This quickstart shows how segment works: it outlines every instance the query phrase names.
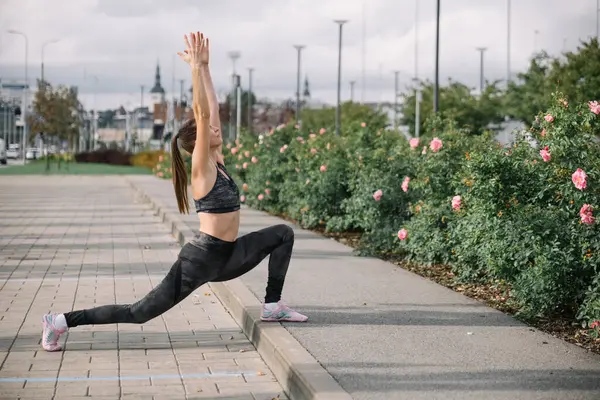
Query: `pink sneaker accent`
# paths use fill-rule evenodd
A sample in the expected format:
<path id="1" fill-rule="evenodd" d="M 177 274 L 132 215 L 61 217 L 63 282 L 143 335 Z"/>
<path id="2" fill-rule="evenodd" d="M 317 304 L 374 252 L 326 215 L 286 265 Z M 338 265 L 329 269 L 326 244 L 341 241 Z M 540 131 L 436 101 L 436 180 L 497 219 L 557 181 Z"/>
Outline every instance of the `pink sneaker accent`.
<path id="1" fill-rule="evenodd" d="M 43 349 L 50 352 L 59 351 L 63 348 L 58 344 L 59 337 L 68 330 L 66 329 L 59 329 L 55 327 L 55 320 L 56 316 L 53 314 L 47 314 L 43 316 L 42 322 L 43 326 L 42 345 Z"/>
<path id="2" fill-rule="evenodd" d="M 297 312 L 288 307 L 281 299 L 278 303 L 274 303 L 264 304 L 263 307 L 261 318 L 262 321 L 271 322 L 306 322 L 308 319 L 308 317 Z"/>

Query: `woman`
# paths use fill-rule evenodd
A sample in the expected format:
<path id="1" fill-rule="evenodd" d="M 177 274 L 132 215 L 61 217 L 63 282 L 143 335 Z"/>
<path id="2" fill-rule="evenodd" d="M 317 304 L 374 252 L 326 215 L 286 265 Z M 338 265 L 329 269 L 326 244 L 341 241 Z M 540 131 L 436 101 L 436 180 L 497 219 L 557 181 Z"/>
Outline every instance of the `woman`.
<path id="1" fill-rule="evenodd" d="M 237 278 L 257 266 L 266 256 L 270 254 L 265 301 L 260 318 L 264 321 L 305 322 L 307 317 L 292 310 L 281 301 L 281 295 L 294 243 L 294 231 L 287 225 L 277 225 L 237 238 L 240 219 L 240 203 L 238 187 L 226 170 L 223 164 L 218 106 L 209 71 L 209 41 L 199 33 L 192 33 L 184 38 L 188 49 L 178 55 L 191 66 L 193 87 L 193 109 L 195 120 L 185 124 L 172 140 L 173 183 L 180 213 L 189 212 L 187 189 L 188 179 L 185 166 L 178 148 L 178 140 L 186 151 L 192 154 L 191 182 L 194 201 L 200 222 L 200 233 L 182 248 L 176 261 L 163 281 L 137 303 L 124 305 L 108 305 L 60 314 L 48 314 L 43 317 L 43 330 L 42 347 L 48 351 L 62 350 L 57 339 L 69 328 L 81 325 L 121 323 L 144 323 L 162 314 L 183 300 L 199 287 L 208 282 L 220 282 Z"/>

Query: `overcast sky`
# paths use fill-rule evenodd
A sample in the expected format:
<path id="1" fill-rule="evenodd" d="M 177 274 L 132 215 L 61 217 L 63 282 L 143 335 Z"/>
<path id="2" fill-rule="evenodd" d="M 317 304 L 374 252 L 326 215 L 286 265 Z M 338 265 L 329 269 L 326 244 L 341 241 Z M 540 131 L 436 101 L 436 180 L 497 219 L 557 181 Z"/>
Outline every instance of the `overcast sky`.
<path id="1" fill-rule="evenodd" d="M 338 29 L 332 19 L 349 19 L 343 33 L 342 98 L 350 97 L 350 80 L 356 80 L 355 99 L 361 100 L 362 92 L 363 45 L 366 53 L 366 80 L 365 101 L 393 100 L 394 70 L 400 70 L 400 84 L 403 88 L 415 74 L 415 27 L 418 33 L 418 72 L 420 77 L 433 79 L 435 56 L 435 0 L 419 0 L 418 22 L 415 17 L 416 0 L 65 0 L 0 0 L 0 76 L 4 80 L 24 80 L 25 45 L 22 37 L 6 33 L 7 28 L 27 33 L 29 41 L 29 78 L 32 86 L 40 75 L 41 47 L 48 40 L 60 40 L 45 47 L 45 74 L 50 83 L 78 85 L 84 105 L 91 106 L 94 91 L 98 108 L 116 107 L 121 104 L 133 107 L 140 104 L 140 85 L 146 85 L 146 92 L 153 84 L 156 62 L 160 61 L 163 87 L 172 94 L 174 73 L 176 79 L 175 92 L 179 94 L 179 79 L 185 79 L 187 88 L 190 83 L 188 67 L 173 55 L 183 49 L 183 35 L 191 30 L 204 31 L 211 39 L 211 66 L 217 90 L 222 93 L 227 89 L 233 66 L 227 54 L 233 49 L 242 52 L 236 66 L 245 88 L 248 83 L 247 67 L 255 68 L 253 87 L 258 97 L 291 98 L 295 94 L 297 54 L 293 44 L 307 45 L 302 57 L 302 75 L 309 78 L 313 98 L 333 103 L 336 97 Z M 440 78 L 443 83 L 449 76 L 475 87 L 479 81 L 479 55 L 475 47 L 488 47 L 485 56 L 485 76 L 489 79 L 504 79 L 506 75 L 507 33 L 507 0 L 441 0 L 441 25 Z M 513 72 L 525 69 L 535 46 L 554 54 L 576 47 L 579 42 L 596 34 L 596 0 L 512 0 L 511 63 Z M 92 76 L 99 78 L 96 85 Z"/>

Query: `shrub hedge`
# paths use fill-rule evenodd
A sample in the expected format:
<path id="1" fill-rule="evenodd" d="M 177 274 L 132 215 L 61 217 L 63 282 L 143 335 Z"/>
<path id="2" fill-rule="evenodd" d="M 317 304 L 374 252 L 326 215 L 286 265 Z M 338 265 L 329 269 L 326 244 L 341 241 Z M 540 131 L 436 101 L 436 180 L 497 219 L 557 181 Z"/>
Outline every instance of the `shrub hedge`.
<path id="1" fill-rule="evenodd" d="M 597 337 L 600 331 L 600 230 L 594 216 L 600 193 L 600 146 L 596 138 L 600 132 L 600 106 L 596 103 L 570 104 L 558 95 L 551 109 L 539 115 L 531 130 L 519 133 L 512 144 L 502 147 L 491 135 L 472 136 L 453 125 L 451 121 L 432 120 L 426 129 L 435 138 L 426 142 L 408 141 L 393 132 L 372 129 L 358 120 L 346 126 L 339 138 L 324 128 L 315 132 L 303 131 L 294 126 L 281 126 L 257 138 L 247 135 L 227 146 L 226 160 L 243 193 L 242 200 L 250 207 L 293 218 L 306 228 L 322 227 L 331 231 L 362 231 L 359 252 L 363 254 L 400 257 L 423 265 L 444 264 L 451 266 L 457 280 L 468 282 L 484 282 L 510 287 L 509 299 L 524 318 L 559 316 L 576 318 Z M 156 171 L 169 179 L 169 159 L 166 155 Z"/>

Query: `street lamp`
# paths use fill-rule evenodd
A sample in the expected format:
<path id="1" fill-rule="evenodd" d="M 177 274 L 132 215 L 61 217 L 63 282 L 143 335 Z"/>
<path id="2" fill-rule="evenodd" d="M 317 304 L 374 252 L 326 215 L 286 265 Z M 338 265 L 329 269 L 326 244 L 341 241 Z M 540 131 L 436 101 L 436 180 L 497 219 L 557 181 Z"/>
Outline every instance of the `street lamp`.
<path id="1" fill-rule="evenodd" d="M 234 115 L 235 109 L 234 111 L 234 106 L 239 107 L 236 100 L 237 98 L 237 92 L 239 89 L 237 82 L 236 75 L 236 61 L 240 58 L 241 54 L 239 51 L 229 51 L 228 55 L 232 62 L 233 69 L 232 76 L 232 89 L 230 99 L 230 111 L 229 131 L 228 136 L 231 137 L 234 129 Z M 235 136 L 236 140 L 239 133 L 240 132 L 236 132 Z"/>
<path id="2" fill-rule="evenodd" d="M 296 120 L 299 124 L 300 120 L 300 80 L 301 58 L 301 51 L 306 47 L 303 45 L 294 45 L 294 49 L 295 47 L 297 51 L 297 81 L 296 104 Z"/>
<path id="3" fill-rule="evenodd" d="M 480 52 L 480 94 L 483 93 L 484 85 L 484 52 L 488 49 L 484 47 L 476 48 L 478 49 L 476 50 Z"/>
<path id="4" fill-rule="evenodd" d="M 23 122 L 22 148 L 23 162 L 25 165 L 26 161 L 26 151 L 25 149 L 27 141 L 27 100 L 28 102 L 27 93 L 29 88 L 28 81 L 28 38 L 26 34 L 22 32 L 13 29 L 7 31 L 8 33 L 17 35 L 21 35 L 25 40 L 25 82 L 23 94 L 23 100 L 22 113 L 21 115 Z"/>
<path id="5" fill-rule="evenodd" d="M 356 81 L 354 80 L 352 81 L 350 81 L 350 98 L 351 102 L 354 102 L 354 87 L 356 83 Z"/>
<path id="6" fill-rule="evenodd" d="M 436 47 L 435 62 L 435 77 L 434 100 L 434 111 L 436 114 L 439 110 L 439 49 L 440 27 L 440 0 L 437 0 L 436 13 L 436 44 L 435 49 Z"/>
<path id="7" fill-rule="evenodd" d="M 340 134 L 340 116 L 341 108 L 340 110 L 341 92 L 341 62 L 342 40 L 342 29 L 344 24 L 348 22 L 347 20 L 335 20 L 334 22 L 339 25 L 339 32 L 338 55 L 338 69 L 337 92 L 337 97 L 336 114 L 335 123 L 336 135 L 339 136 Z"/>
<path id="8" fill-rule="evenodd" d="M 507 89 L 511 78 L 510 63 L 511 63 L 510 59 L 511 43 L 511 0 L 507 0 L 507 76 L 506 81 Z"/>
<path id="9" fill-rule="evenodd" d="M 47 45 L 55 43 L 59 41 L 59 39 L 53 39 L 43 43 L 41 51 L 41 79 L 42 83 L 45 82 L 44 77 L 44 58 L 45 48 Z"/>
<path id="10" fill-rule="evenodd" d="M 248 129 L 250 133 L 252 133 L 253 127 L 253 114 L 252 93 L 252 78 L 254 69 L 252 68 L 248 68 L 249 76 L 249 85 L 247 97 L 248 105 Z"/>
<path id="11" fill-rule="evenodd" d="M 397 130 L 398 128 L 398 93 L 399 79 L 399 75 L 400 71 L 393 71 L 395 79 L 394 80 L 394 129 Z"/>

